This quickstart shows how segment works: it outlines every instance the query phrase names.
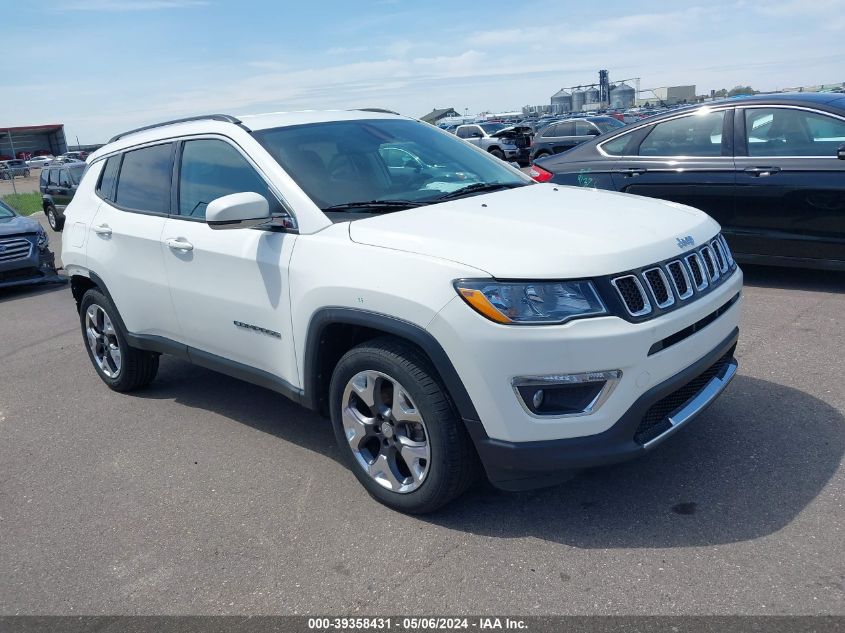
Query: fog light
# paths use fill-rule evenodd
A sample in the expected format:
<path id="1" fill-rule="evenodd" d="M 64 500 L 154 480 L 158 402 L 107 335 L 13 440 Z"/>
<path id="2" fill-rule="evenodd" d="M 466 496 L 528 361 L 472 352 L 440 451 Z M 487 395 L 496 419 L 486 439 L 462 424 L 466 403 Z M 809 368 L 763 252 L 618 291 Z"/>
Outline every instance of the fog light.
<path id="1" fill-rule="evenodd" d="M 618 382 L 622 374 L 621 370 L 612 370 L 574 374 L 517 377 L 513 379 L 513 385 L 521 404 L 532 416 L 554 416 L 561 417 L 587 415 L 598 409 L 608 397 Z"/>

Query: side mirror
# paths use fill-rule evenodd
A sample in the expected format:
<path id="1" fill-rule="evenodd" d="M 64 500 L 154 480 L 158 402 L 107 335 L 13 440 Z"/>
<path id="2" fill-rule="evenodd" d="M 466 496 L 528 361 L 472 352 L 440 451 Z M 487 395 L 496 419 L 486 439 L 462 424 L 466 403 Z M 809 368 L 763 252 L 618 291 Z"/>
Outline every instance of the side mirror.
<path id="1" fill-rule="evenodd" d="M 266 198 L 259 194 L 251 192 L 243 192 L 220 197 L 210 202 L 206 210 L 206 222 L 213 229 L 227 229 L 250 228 L 267 222 L 270 218 L 269 204 Z"/>
<path id="2" fill-rule="evenodd" d="M 839 147 L 837 151 L 837 158 L 841 160 L 845 160 L 845 144 L 844 144 L 840 146 Z"/>
<path id="3" fill-rule="evenodd" d="M 587 131 L 588 136 L 598 136 L 602 133 L 600 131 L 594 128 L 592 128 Z"/>

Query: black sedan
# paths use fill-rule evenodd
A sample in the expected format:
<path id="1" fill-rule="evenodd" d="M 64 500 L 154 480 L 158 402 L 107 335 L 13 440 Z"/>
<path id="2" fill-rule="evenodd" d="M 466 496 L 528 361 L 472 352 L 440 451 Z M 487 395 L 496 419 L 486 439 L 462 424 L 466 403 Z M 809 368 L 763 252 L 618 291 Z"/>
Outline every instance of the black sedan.
<path id="1" fill-rule="evenodd" d="M 43 282 L 63 282 L 63 278 L 58 276 L 55 268 L 54 255 L 49 248 L 49 240 L 47 234 L 37 221 L 19 215 L 0 200 L 0 288 Z"/>
<path id="2" fill-rule="evenodd" d="M 561 184 L 601 188 L 671 200 L 702 209 L 719 221 L 737 258 L 744 262 L 845 270 L 845 95 L 837 93 L 799 93 L 760 95 L 726 100 L 702 106 L 678 110 L 629 125 L 580 145 L 568 152 L 538 160 L 532 169 L 534 179 Z"/>

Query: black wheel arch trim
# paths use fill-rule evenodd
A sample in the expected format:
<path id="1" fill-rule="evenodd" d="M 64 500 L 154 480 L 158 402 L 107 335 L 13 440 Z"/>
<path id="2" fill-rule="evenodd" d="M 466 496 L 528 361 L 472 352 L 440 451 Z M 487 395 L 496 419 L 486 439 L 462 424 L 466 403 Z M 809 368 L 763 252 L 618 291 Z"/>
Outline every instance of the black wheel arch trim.
<path id="1" fill-rule="evenodd" d="M 162 336 L 132 334 L 127 328 L 117 306 L 106 285 L 100 277 L 93 272 L 89 272 L 90 279 L 115 307 L 117 313 L 113 316 L 130 346 L 146 351 L 169 355 L 241 380 L 275 391 L 298 403 L 302 403 L 302 390 L 273 374 L 178 342 Z"/>
<path id="2" fill-rule="evenodd" d="M 320 343 L 323 331 L 330 325 L 339 324 L 360 326 L 378 330 L 407 340 L 420 348 L 428 357 L 434 368 L 438 373 L 464 421 L 478 421 L 479 417 L 470 397 L 454 366 L 445 351 L 434 336 L 418 325 L 395 317 L 376 312 L 354 308 L 336 307 L 327 307 L 317 311 L 312 315 L 307 332 L 304 360 L 304 392 L 301 404 L 316 410 L 320 403 L 316 400 L 319 389 L 319 363 Z"/>

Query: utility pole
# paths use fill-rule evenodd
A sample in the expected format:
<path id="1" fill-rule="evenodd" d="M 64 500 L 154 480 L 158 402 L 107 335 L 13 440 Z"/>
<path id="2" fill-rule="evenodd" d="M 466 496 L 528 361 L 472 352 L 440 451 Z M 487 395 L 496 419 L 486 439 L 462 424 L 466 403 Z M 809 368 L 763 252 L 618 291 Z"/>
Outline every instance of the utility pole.
<path id="1" fill-rule="evenodd" d="M 10 146 L 13 158 L 13 159 L 17 159 L 16 155 L 13 142 L 12 133 L 10 129 L 8 132 Z M 9 173 L 12 184 L 13 192 L 16 196 L 17 195 L 14 172 L 10 168 Z"/>

